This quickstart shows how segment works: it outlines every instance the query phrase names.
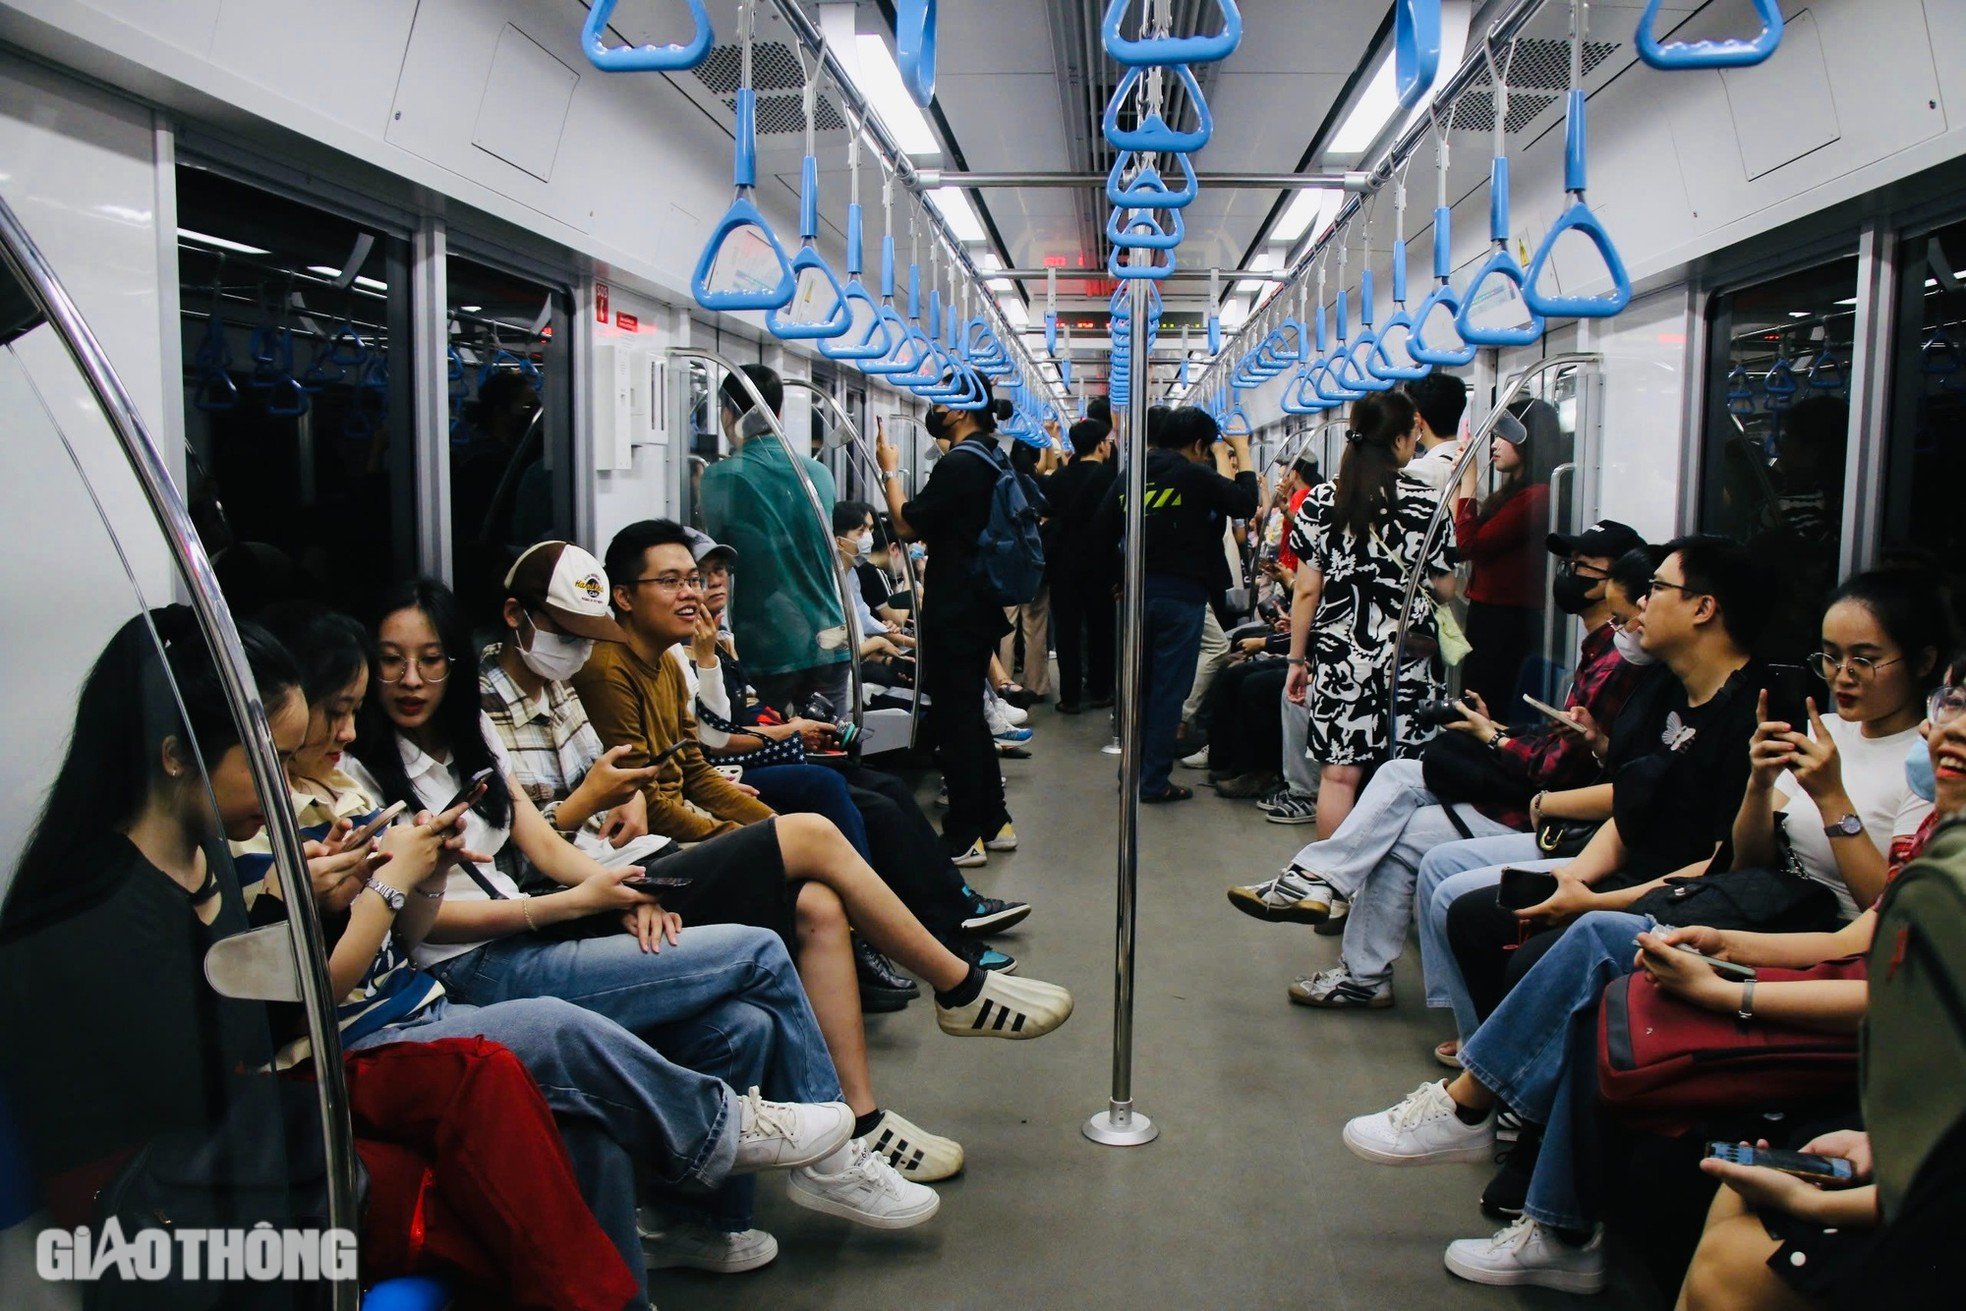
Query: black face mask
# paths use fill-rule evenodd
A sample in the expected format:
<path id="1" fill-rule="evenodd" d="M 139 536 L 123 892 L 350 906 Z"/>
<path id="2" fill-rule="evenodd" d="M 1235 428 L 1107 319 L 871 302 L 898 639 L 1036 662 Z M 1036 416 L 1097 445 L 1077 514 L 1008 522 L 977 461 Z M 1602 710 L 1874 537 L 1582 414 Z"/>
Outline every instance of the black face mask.
<path id="1" fill-rule="evenodd" d="M 942 440 L 949 425 L 950 416 L 946 410 L 931 409 L 924 415 L 923 426 L 932 440 Z"/>
<path id="2" fill-rule="evenodd" d="M 1589 594 L 1601 584 L 1603 580 L 1583 576 L 1567 568 L 1557 574 L 1552 587 L 1552 598 L 1557 607 L 1564 613 L 1573 615 L 1580 614 L 1589 608 L 1597 598 Z"/>

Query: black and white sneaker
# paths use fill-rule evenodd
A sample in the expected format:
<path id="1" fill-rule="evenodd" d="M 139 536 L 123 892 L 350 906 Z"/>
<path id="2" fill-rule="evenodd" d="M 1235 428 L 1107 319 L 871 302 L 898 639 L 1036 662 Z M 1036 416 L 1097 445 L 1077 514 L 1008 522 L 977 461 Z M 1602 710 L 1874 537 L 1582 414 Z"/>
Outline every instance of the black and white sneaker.
<path id="1" fill-rule="evenodd" d="M 1274 805 L 1264 805 L 1266 822 L 1288 825 L 1312 824 L 1316 822 L 1317 802 L 1314 796 L 1304 796 L 1286 791 L 1275 799 Z"/>
<path id="2" fill-rule="evenodd" d="M 870 1152 L 882 1158 L 906 1179 L 919 1183 L 930 1183 L 951 1177 L 963 1170 L 964 1149 L 955 1141 L 929 1133 L 892 1110 L 883 1108 L 880 1118 L 862 1140 Z"/>
<path id="3" fill-rule="evenodd" d="M 1495 1125 L 1497 1141 L 1508 1143 L 1514 1142 L 1520 1137 L 1524 1127 L 1524 1122 L 1521 1116 L 1510 1109 L 1504 1107 L 1498 1110 Z"/>
<path id="4" fill-rule="evenodd" d="M 1337 966 L 1296 981 L 1288 989 L 1289 1000 L 1295 1004 L 1324 1009 L 1381 1009 L 1391 1007 L 1394 999 L 1390 982 L 1369 985 L 1356 980 L 1342 963 Z"/>
<path id="5" fill-rule="evenodd" d="M 975 934 L 1001 932 L 1021 922 L 1030 912 L 1029 904 L 983 896 L 965 885 L 964 892 L 969 902 L 968 913 L 962 923 L 964 932 Z"/>
<path id="6" fill-rule="evenodd" d="M 942 1031 L 953 1036 L 972 1036 L 1027 1040 L 1045 1035 L 1063 1024 L 1073 1012 L 1073 998 L 1069 991 L 1056 984 L 1006 975 L 1003 971 L 986 971 L 983 986 L 977 997 L 965 1005 L 946 1008 L 937 1005 L 937 1021 Z"/>
<path id="7" fill-rule="evenodd" d="M 1334 893 L 1331 898 L 1329 912 L 1324 920 L 1314 925 L 1313 932 L 1319 936 L 1343 936 L 1349 911 L 1349 900 Z"/>

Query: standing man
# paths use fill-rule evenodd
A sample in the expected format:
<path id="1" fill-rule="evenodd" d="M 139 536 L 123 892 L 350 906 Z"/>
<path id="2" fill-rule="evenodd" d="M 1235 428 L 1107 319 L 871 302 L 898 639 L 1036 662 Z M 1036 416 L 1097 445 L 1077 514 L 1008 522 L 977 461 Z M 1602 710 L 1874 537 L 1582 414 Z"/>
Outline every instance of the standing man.
<path id="1" fill-rule="evenodd" d="M 1217 422 L 1202 409 L 1156 407 L 1149 412 L 1143 508 L 1145 579 L 1145 741 L 1140 800 L 1151 804 L 1191 799 L 1193 791 L 1170 782 L 1181 705 L 1193 685 L 1205 616 L 1212 596 L 1232 585 L 1221 539 L 1228 520 L 1253 517 L 1260 499 L 1260 483 L 1251 466 L 1246 433 L 1223 437 Z M 1101 508 L 1096 540 L 1107 543 L 1120 541 L 1125 489 L 1117 481 Z"/>
<path id="2" fill-rule="evenodd" d="M 945 845 L 964 867 L 985 862 L 987 850 L 1012 851 L 1018 843 L 1006 805 L 996 748 L 984 709 L 990 660 L 1010 624 L 975 575 L 979 545 L 988 525 L 992 495 L 999 472 L 995 432 L 999 415 L 1008 416 L 1009 404 L 992 399 L 976 411 L 935 405 L 924 416 L 924 427 L 943 453 L 915 500 L 905 500 L 900 484 L 899 453 L 879 433 L 876 451 L 893 532 L 904 541 L 920 540 L 927 546 L 929 567 L 919 631 L 922 655 L 919 688 L 931 698 L 931 731 L 950 800 L 942 828 Z"/>
<path id="3" fill-rule="evenodd" d="M 1073 453 L 1070 463 L 1053 477 L 1049 497 L 1053 511 L 1045 532 L 1059 679 L 1056 708 L 1060 714 L 1079 714 L 1083 693 L 1097 709 L 1111 704 L 1114 672 L 1114 608 L 1111 588 L 1105 584 L 1091 532 L 1092 524 L 1115 479 L 1111 430 L 1099 420 L 1086 419 L 1073 424 L 1068 434 Z"/>
<path id="4" fill-rule="evenodd" d="M 1438 499 L 1447 489 L 1457 455 L 1459 427 L 1467 406 L 1467 388 L 1462 380 L 1437 369 L 1405 385 L 1405 390 L 1414 402 L 1420 418 L 1419 452 L 1403 471 L 1426 484 Z"/>

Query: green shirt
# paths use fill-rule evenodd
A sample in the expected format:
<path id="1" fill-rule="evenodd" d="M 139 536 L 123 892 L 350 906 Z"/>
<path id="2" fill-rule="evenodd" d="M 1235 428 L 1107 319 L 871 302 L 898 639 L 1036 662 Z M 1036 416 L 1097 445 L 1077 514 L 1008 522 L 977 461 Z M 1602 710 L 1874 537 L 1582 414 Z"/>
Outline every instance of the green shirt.
<path id="1" fill-rule="evenodd" d="M 750 673 L 770 676 L 848 661 L 846 618 L 840 604 L 830 516 L 837 495 L 831 474 L 818 462 L 802 455 L 798 460 L 824 508 L 826 522 L 818 522 L 798 470 L 778 440 L 768 435 L 749 440 L 734 455 L 709 467 L 702 476 L 700 493 L 705 531 L 738 553 L 731 584 L 730 623 Z"/>

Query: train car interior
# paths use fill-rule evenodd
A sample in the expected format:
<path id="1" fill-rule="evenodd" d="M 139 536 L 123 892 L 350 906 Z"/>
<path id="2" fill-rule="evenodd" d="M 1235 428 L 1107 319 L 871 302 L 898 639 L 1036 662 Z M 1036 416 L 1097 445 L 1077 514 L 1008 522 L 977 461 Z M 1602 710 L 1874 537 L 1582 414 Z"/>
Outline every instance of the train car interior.
<path id="1" fill-rule="evenodd" d="M 0 1303 L 7 1311 L 1150 1307 L 1842 1309 L 1966 1306 L 1966 828 L 1966 343 L 1966 2 L 1949 0 L 349 0 L 0 0 L 0 520 L 9 531 L 0 840 Z"/>

